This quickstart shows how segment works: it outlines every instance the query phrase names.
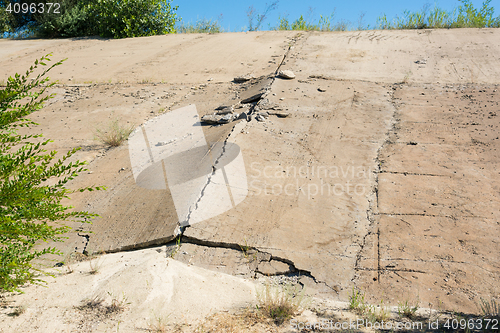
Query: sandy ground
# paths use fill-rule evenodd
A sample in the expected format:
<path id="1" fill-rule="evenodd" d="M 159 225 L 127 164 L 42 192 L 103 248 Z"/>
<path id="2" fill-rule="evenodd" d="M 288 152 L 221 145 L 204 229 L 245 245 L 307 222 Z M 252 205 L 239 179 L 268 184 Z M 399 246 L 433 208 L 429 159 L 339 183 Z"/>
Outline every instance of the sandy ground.
<path id="1" fill-rule="evenodd" d="M 115 119 L 136 127 L 148 120 L 187 105 L 195 105 L 200 115 L 213 113 L 217 106 L 238 104 L 249 85 L 231 82 L 234 77 L 252 72 L 256 77 L 271 74 L 271 84 L 265 97 L 290 117 L 269 116 L 264 122 L 240 120 L 223 126 L 203 126 L 203 132 L 209 142 L 224 142 L 228 136 L 242 149 L 249 192 L 245 200 L 229 211 L 184 229 L 181 248 L 171 261 L 164 252 L 157 264 L 168 272 L 174 265 L 184 280 L 193 281 L 193 275 L 207 276 L 207 292 L 222 295 L 231 288 L 219 285 L 214 275 L 243 286 L 229 298 L 222 297 L 214 310 L 236 307 L 255 298 L 246 279 L 265 276 L 296 277 L 311 294 L 331 301 L 347 301 L 353 286 L 365 291 L 369 302 L 395 304 L 404 299 L 419 299 L 421 306 L 474 314 L 479 300 L 499 297 L 499 187 L 499 86 L 500 68 L 499 29 L 462 29 L 413 31 L 374 31 L 331 33 L 260 32 L 211 35 L 176 35 L 118 40 L 101 39 L 0 41 L 0 81 L 17 72 L 24 72 L 35 59 L 51 51 L 54 59 L 69 58 L 49 75 L 61 83 L 52 90 L 58 95 L 32 117 L 46 137 L 54 139 L 53 148 L 61 152 L 82 146 L 75 158 L 89 161 L 89 171 L 74 181 L 72 187 L 99 184 L 109 187 L 105 192 L 75 195 L 70 204 L 102 215 L 91 225 L 73 225 L 93 232 L 88 240 L 75 234 L 60 247 L 64 252 L 101 251 L 115 252 L 171 243 L 179 226 L 170 191 L 150 191 L 135 184 L 127 145 L 110 149 L 92 139 L 95 131 Z M 135 295 L 134 308 L 149 297 L 133 288 L 141 279 L 131 271 L 130 284 L 109 292 Z M 40 287 L 28 287 L 24 296 L 32 320 L 45 320 L 36 315 L 44 305 L 31 303 Z M 57 290 L 60 281 L 77 277 L 105 285 L 105 275 L 70 274 L 58 278 L 47 290 Z M 171 297 L 174 278 L 160 282 L 168 300 L 158 311 L 169 312 L 180 298 Z M 5 317 L 2 325 L 13 325 L 22 331 L 28 316 Z M 68 302 L 65 312 L 82 299 L 106 290 L 94 287 Z M 156 261 L 155 251 L 132 255 L 147 266 Z M 297 77 L 290 81 L 272 76 L 277 69 L 291 69 Z M 193 318 L 203 318 L 211 311 L 192 306 Z M 112 259 L 115 272 L 128 269 Z"/>

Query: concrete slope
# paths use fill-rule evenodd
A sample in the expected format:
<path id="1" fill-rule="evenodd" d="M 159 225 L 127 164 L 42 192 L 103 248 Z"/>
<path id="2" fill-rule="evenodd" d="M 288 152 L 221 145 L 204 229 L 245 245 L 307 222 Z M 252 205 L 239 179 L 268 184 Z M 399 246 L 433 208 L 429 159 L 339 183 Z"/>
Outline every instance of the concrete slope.
<path id="1" fill-rule="evenodd" d="M 330 33 L 306 32 L 266 32 L 208 35 L 176 35 L 111 41 L 98 39 L 40 41 L 0 41 L 2 76 L 25 69 L 33 59 L 53 49 L 55 59 L 70 58 L 52 75 L 63 83 L 54 90 L 59 96 L 34 116 L 45 136 L 58 139 L 53 145 L 62 151 L 81 145 L 85 148 L 76 156 L 90 160 L 90 172 L 75 180 L 73 187 L 99 183 L 109 186 L 108 192 L 74 195 L 75 207 L 95 211 L 103 216 L 92 225 L 74 226 L 93 231 L 89 238 L 76 236 L 64 245 L 68 249 L 117 251 L 171 242 L 177 232 L 182 231 L 182 251 L 176 252 L 176 259 L 226 273 L 252 277 L 262 275 L 282 275 L 296 278 L 309 288 L 325 296 L 346 300 L 353 286 L 367 291 L 371 300 L 395 303 L 403 298 L 420 298 L 422 304 L 443 304 L 448 309 L 475 312 L 478 298 L 499 295 L 498 234 L 498 137 L 499 29 L 461 29 L 413 31 L 373 31 Z M 240 147 L 244 161 L 249 193 L 245 200 L 228 211 L 180 230 L 171 192 L 146 190 L 135 184 L 127 146 L 108 149 L 92 141 L 92 130 L 117 117 L 136 126 L 160 114 L 195 104 L 200 116 L 213 113 L 219 105 L 231 105 L 249 117 L 220 126 L 202 126 L 207 142 L 225 145 L 228 140 Z M 239 103 L 263 81 L 265 94 L 244 105 Z M 242 84 L 231 81 L 234 77 L 251 73 L 258 78 Z M 277 70 L 292 70 L 296 76 L 293 80 L 274 76 Z M 207 202 L 219 200 L 202 191 L 197 200 Z"/>

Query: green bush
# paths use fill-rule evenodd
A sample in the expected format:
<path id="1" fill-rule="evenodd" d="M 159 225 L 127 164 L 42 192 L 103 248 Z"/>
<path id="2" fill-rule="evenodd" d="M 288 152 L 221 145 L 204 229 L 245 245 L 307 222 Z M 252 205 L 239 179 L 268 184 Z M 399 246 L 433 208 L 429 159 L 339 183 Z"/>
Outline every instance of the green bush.
<path id="1" fill-rule="evenodd" d="M 71 151 L 56 161 L 56 151 L 47 152 L 43 149 L 51 140 L 40 140 L 41 134 L 18 134 L 17 129 L 22 127 L 29 128 L 37 124 L 24 117 L 43 107 L 43 103 L 54 96 L 46 94 L 47 89 L 53 85 L 46 76 L 47 72 L 55 66 L 60 65 L 62 61 L 56 63 L 43 71 L 33 79 L 30 78 L 39 66 L 47 66 L 45 62 L 50 60 L 47 55 L 38 61 L 22 76 L 18 74 L 9 78 L 6 85 L 0 92 L 0 291 L 18 291 L 20 286 L 26 283 L 40 283 L 39 274 L 47 275 L 33 261 L 45 255 L 60 253 L 53 247 L 43 247 L 43 242 L 54 241 L 62 241 L 70 228 L 62 223 L 69 220 L 81 221 L 98 216 L 87 212 L 71 211 L 72 207 L 61 205 L 61 200 L 74 192 L 66 188 L 66 184 L 84 170 L 85 162 L 78 161 L 67 163 L 67 159 L 74 155 L 78 148 Z M 76 190 L 81 192 L 103 189 L 100 187 L 89 187 Z"/>
<path id="2" fill-rule="evenodd" d="M 225 31 L 220 24 L 219 19 L 215 20 L 203 18 L 199 20 L 194 24 L 181 22 L 176 29 L 178 33 L 221 33 Z"/>
<path id="3" fill-rule="evenodd" d="M 149 36 L 176 32 L 174 28 L 177 19 L 176 14 L 177 7 L 171 7 L 171 0 L 123 0 L 119 1 L 109 0 L 99 0 L 95 1 L 89 1 L 86 7 L 91 25 L 95 28 L 94 32 L 103 37 L 123 38 L 128 37 Z"/>
<path id="4" fill-rule="evenodd" d="M 40 37 L 56 38 L 61 37 L 74 37 L 99 35 L 103 37 L 121 38 L 128 37 L 148 36 L 175 32 L 174 27 L 177 19 L 176 14 L 177 7 L 171 7 L 171 0 L 60 0 L 56 2 L 60 4 L 60 13 L 51 12 L 18 14 L 14 16 L 5 11 L 10 1 L 0 0 L 0 19 L 6 17 L 0 24 L 0 31 L 14 31 L 27 28 L 31 32 Z M 40 0 L 14 0 L 14 2 L 32 4 L 39 4 Z"/>
<path id="5" fill-rule="evenodd" d="M 36 17 L 37 24 L 34 27 L 35 32 L 38 36 L 51 38 L 60 37 L 75 37 L 93 35 L 93 27 L 90 23 L 90 17 L 83 1 L 71 0 L 62 0 L 61 2 L 60 14 L 54 13 L 46 13 L 45 15 Z"/>
<path id="6" fill-rule="evenodd" d="M 12 29 L 10 21 L 12 20 L 12 15 L 7 12 L 5 8 L 2 7 L 2 5 L 0 5 L 0 34 L 2 34 L 6 32 L 12 32 Z"/>

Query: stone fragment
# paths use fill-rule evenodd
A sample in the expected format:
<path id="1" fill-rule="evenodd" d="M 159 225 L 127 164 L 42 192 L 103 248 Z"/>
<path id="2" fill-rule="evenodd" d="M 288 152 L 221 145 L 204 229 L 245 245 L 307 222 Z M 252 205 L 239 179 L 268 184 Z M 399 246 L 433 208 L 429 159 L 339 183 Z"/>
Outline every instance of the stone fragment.
<path id="1" fill-rule="evenodd" d="M 320 92 L 326 92 L 326 89 L 320 87 L 319 86 L 317 90 Z"/>
<path id="2" fill-rule="evenodd" d="M 264 122 L 265 121 L 265 117 L 260 114 L 257 114 L 255 117 L 256 120 L 260 122 Z"/>
<path id="3" fill-rule="evenodd" d="M 249 74 L 245 75 L 236 77 L 233 79 L 235 83 L 240 83 L 248 81 L 251 79 L 255 78 L 256 77 L 252 74 Z"/>
<path id="4" fill-rule="evenodd" d="M 234 110 L 235 109 L 231 106 L 220 106 L 215 110 L 217 110 L 216 114 L 219 115 L 223 115 L 232 113 Z"/>
<path id="5" fill-rule="evenodd" d="M 268 111 L 267 113 L 270 115 L 274 115 L 280 118 L 284 118 L 289 116 L 291 114 L 286 112 L 280 111 Z"/>
<path id="6" fill-rule="evenodd" d="M 268 262 L 267 261 L 259 263 L 257 271 L 262 274 L 268 276 L 280 275 L 290 273 L 291 269 L 290 265 L 282 262 L 280 261 L 272 260 Z"/>
<path id="7" fill-rule="evenodd" d="M 219 123 L 228 123 L 232 121 L 233 119 L 233 115 L 231 114 L 227 114 L 225 115 L 224 115 L 220 118 Z"/>
<path id="8" fill-rule="evenodd" d="M 245 104 L 246 103 L 250 103 L 259 100 L 267 91 L 272 81 L 272 78 L 264 78 L 249 86 L 243 91 L 240 93 L 241 103 Z"/>
<path id="9" fill-rule="evenodd" d="M 284 70 L 279 72 L 278 76 L 284 79 L 293 79 L 295 78 L 295 74 L 292 71 L 288 70 Z"/>
<path id="10" fill-rule="evenodd" d="M 201 117 L 201 122 L 207 123 L 210 124 L 219 124 L 219 123 L 221 116 L 213 115 L 205 115 Z"/>

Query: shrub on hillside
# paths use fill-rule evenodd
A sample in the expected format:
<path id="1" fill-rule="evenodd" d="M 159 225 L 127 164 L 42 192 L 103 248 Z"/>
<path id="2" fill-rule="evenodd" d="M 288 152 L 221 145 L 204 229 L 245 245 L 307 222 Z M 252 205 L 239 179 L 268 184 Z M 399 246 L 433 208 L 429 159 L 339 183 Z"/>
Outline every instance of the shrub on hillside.
<path id="1" fill-rule="evenodd" d="M 87 212 L 71 211 L 72 207 L 61 205 L 61 200 L 74 192 L 66 188 L 66 184 L 85 169 L 85 162 L 66 162 L 79 148 L 72 150 L 57 160 L 55 151 L 47 152 L 43 149 L 51 140 L 40 140 L 42 134 L 18 134 L 17 129 L 23 127 L 31 127 L 37 124 L 25 117 L 41 108 L 44 102 L 51 98 L 45 91 L 55 83 L 48 83 L 49 79 L 45 77 L 48 71 L 63 62 L 57 62 L 32 79 L 33 73 L 41 66 L 46 66 L 45 62 L 51 60 L 45 55 L 23 75 L 16 74 L 8 79 L 5 87 L 0 90 L 0 291 L 15 291 L 26 283 L 40 283 L 39 274 L 46 274 L 34 265 L 34 260 L 46 255 L 60 253 L 53 247 L 43 247 L 43 242 L 63 240 L 63 235 L 71 229 L 61 222 L 70 220 L 85 221 L 97 215 Z M 102 189 L 99 187 L 86 187 L 75 191 L 90 191 Z"/>
<path id="2" fill-rule="evenodd" d="M 103 37 L 121 38 L 128 37 L 148 36 L 175 32 L 174 27 L 177 19 L 176 14 L 177 7 L 171 7 L 171 0 L 59 0 L 57 9 L 58 13 L 53 10 L 57 7 L 52 6 L 52 11 L 48 12 L 49 5 L 44 7 L 44 12 L 39 11 L 42 6 L 38 7 L 42 2 L 38 0 L 16 0 L 10 1 L 0 0 L 0 18 L 5 17 L 4 24 L 0 23 L 0 31 L 16 31 L 20 29 L 26 29 L 38 36 L 51 38 L 66 37 L 92 36 L 99 35 Z M 33 13 L 29 10 L 25 13 L 20 12 L 12 16 L 13 3 L 18 3 L 26 8 L 33 4 Z"/>

